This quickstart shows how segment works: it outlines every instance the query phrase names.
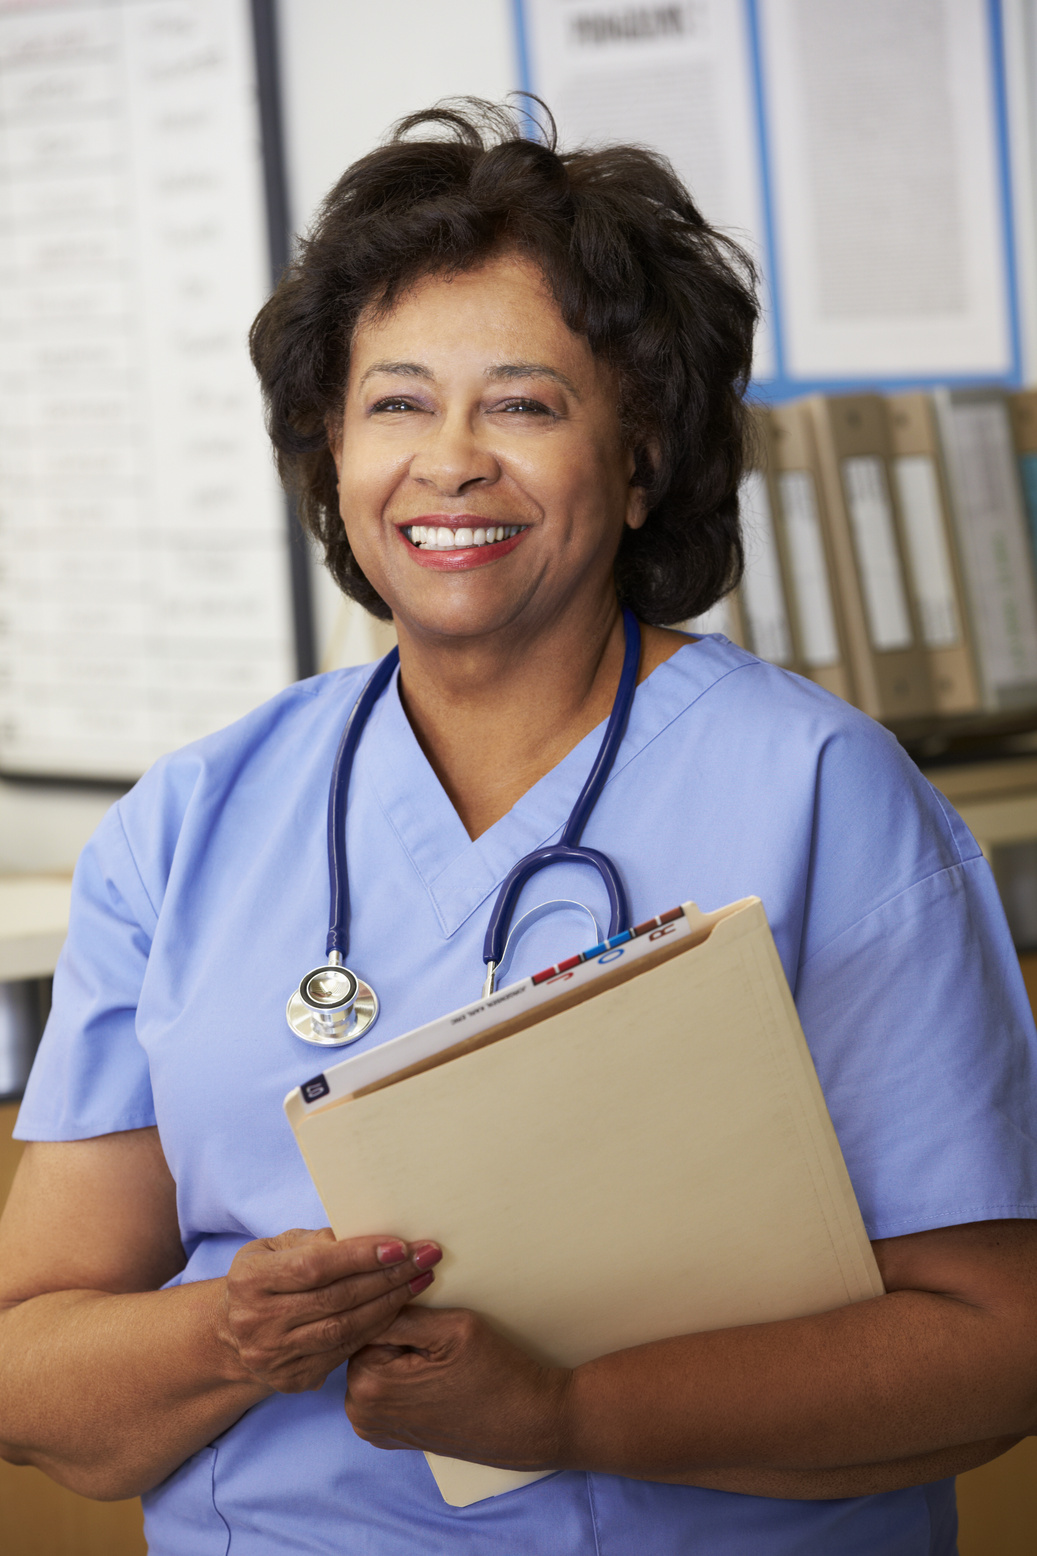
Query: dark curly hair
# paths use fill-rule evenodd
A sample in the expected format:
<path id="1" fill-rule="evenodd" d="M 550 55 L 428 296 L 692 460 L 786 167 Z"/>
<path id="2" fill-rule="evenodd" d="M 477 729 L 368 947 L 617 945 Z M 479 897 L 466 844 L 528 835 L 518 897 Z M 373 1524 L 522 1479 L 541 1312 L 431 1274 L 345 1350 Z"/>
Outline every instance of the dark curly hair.
<path id="1" fill-rule="evenodd" d="M 708 609 L 738 581 L 743 565 L 737 502 L 747 434 L 746 391 L 757 312 L 754 267 L 744 251 L 706 223 L 668 161 L 643 147 L 617 145 L 559 153 L 550 112 L 529 138 L 530 114 L 466 98 L 410 115 L 396 125 L 388 142 L 350 167 L 325 199 L 310 232 L 251 328 L 251 355 L 262 384 L 279 473 L 307 528 L 323 546 L 326 564 L 343 591 L 383 620 L 391 613 L 356 563 L 342 524 L 328 430 L 342 414 L 353 332 L 365 307 L 389 308 L 400 292 L 427 274 L 463 272 L 501 251 L 516 250 L 537 261 L 567 325 L 618 371 L 623 431 L 636 458 L 635 482 L 645 488 L 649 512 L 643 528 L 625 531 L 614 566 L 618 593 L 643 621 L 659 624 L 686 620 Z"/>

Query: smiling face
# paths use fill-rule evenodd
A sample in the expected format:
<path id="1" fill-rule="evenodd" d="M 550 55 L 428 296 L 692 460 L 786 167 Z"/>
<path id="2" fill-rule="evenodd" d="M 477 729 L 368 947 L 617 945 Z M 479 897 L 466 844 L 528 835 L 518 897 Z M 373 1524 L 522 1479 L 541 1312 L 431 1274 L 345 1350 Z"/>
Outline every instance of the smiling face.
<path id="1" fill-rule="evenodd" d="M 630 484 L 636 462 L 621 433 L 616 376 L 565 323 L 537 267 L 521 257 L 503 256 L 451 279 L 432 275 L 404 293 L 390 313 L 365 315 L 355 331 L 343 418 L 334 445 L 342 514 L 352 551 L 367 577 L 392 609 L 401 630 L 418 636 L 473 638 L 518 627 L 531 632 L 567 613 L 597 612 L 615 605 L 612 566 L 625 524 L 636 528 L 645 520 L 642 492 Z"/>

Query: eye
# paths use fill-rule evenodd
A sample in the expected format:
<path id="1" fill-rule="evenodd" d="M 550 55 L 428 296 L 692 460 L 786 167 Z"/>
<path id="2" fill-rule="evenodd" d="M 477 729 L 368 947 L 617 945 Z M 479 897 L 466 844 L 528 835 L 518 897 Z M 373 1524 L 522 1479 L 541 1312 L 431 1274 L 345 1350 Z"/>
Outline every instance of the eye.
<path id="1" fill-rule="evenodd" d="M 527 398 L 520 398 L 507 401 L 494 408 L 500 412 L 525 414 L 554 417 L 555 413 L 546 405 L 542 402 Z"/>
<path id="2" fill-rule="evenodd" d="M 375 403 L 370 409 L 369 414 L 390 413 L 396 413 L 414 410 L 421 408 L 413 401 L 406 398 L 397 396 L 383 399 Z"/>

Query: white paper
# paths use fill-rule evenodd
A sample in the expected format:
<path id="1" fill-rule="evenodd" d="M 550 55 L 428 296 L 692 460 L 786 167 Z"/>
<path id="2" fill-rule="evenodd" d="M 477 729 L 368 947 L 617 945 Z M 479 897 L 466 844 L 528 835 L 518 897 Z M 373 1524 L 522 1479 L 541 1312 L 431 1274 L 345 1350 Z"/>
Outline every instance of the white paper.
<path id="1" fill-rule="evenodd" d="M 562 965 L 527 978 L 378 1046 L 350 1055 L 326 1070 L 319 1078 L 321 1084 L 310 1093 L 305 1085 L 287 1094 L 286 1105 L 299 1093 L 306 1105 L 317 1110 L 422 1062 L 466 1040 L 594 980 L 621 961 L 631 963 L 667 944 L 689 937 L 702 915 L 694 904 L 689 903 L 667 922 L 652 920 L 623 945 L 590 947 L 585 960 L 574 957 L 565 960 L 579 965 Z"/>
<path id="2" fill-rule="evenodd" d="M 894 516 L 882 460 L 872 454 L 845 458 L 842 462 L 842 478 L 850 519 L 858 570 L 872 645 L 878 652 L 910 648 L 913 638 L 907 597 L 897 547 Z"/>
<path id="3" fill-rule="evenodd" d="M 914 589 L 926 647 L 933 649 L 953 646 L 961 640 L 961 628 L 954 586 L 952 566 L 943 520 L 941 499 L 934 462 L 930 455 L 908 455 L 895 458 L 893 468 L 904 526 Z"/>
<path id="4" fill-rule="evenodd" d="M 986 693 L 996 706 L 1030 704 L 1037 679 L 1037 599 L 1032 562 L 1007 409 L 1002 399 L 964 396 L 959 399 L 940 391 L 935 398 L 949 471 L 960 548 Z"/>
<path id="5" fill-rule="evenodd" d="M 808 669 L 818 669 L 837 664 L 840 658 L 838 638 L 816 492 L 812 474 L 808 471 L 788 471 L 777 476 L 789 556 L 803 659 Z"/>
<path id="6" fill-rule="evenodd" d="M 9 770 L 133 778 L 162 752 L 224 725 L 280 689 L 293 676 L 289 581 L 282 499 L 275 483 L 245 337 L 269 284 L 250 18 L 247 0 L 118 0 L 102 5 L 0 6 L 0 501 L 2 505 L 0 609 L 8 630 L 0 645 L 0 763 Z"/>
<path id="7" fill-rule="evenodd" d="M 985 0 L 759 0 L 759 9 L 786 372 L 804 378 L 1007 373 L 1011 367 L 1010 331 L 989 25 Z"/>
<path id="8" fill-rule="evenodd" d="M 758 261 L 764 253 L 762 183 L 749 44 L 743 0 L 680 0 L 668 5 L 632 6 L 624 0 L 523 0 L 533 90 L 545 100 L 558 121 L 562 148 L 616 142 L 642 143 L 668 156 L 707 219 L 745 245 Z M 773 377 L 774 355 L 770 329 L 766 319 L 757 341 L 755 377 Z"/>
<path id="9" fill-rule="evenodd" d="M 752 649 L 757 655 L 779 665 L 788 666 L 793 662 L 793 647 L 773 516 L 766 479 L 762 471 L 750 470 L 743 479 L 740 491 L 740 505 L 745 562 L 741 593 Z"/>

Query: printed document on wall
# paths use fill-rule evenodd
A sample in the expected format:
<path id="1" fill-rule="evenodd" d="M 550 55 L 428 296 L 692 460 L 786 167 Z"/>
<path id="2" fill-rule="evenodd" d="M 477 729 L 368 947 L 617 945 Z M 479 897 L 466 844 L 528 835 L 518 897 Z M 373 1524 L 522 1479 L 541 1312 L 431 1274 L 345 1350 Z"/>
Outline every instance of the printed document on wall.
<path id="1" fill-rule="evenodd" d="M 0 622 L 0 765 L 10 773 L 133 779 L 159 755 L 231 722 L 284 686 L 294 675 L 286 529 L 247 349 L 247 329 L 269 286 L 251 20 L 247 0 L 128 0 L 24 6 L 0 0 Z"/>
<path id="2" fill-rule="evenodd" d="M 532 90 L 545 100 L 557 120 L 562 149 L 619 141 L 644 144 L 668 156 L 706 218 L 745 246 L 758 263 L 764 257 L 762 179 L 746 11 L 743 0 L 688 0 L 656 5 L 631 5 L 623 0 L 524 0 L 523 9 Z M 774 353 L 767 319 L 757 339 L 755 377 L 765 379 L 774 376 Z"/>
<path id="3" fill-rule="evenodd" d="M 987 0 L 852 0 L 759 0 L 760 38 L 775 214 L 777 261 L 786 373 L 796 378 L 1003 376 L 1013 368 L 1007 254 L 1008 232 L 1002 200 L 992 45 Z"/>

